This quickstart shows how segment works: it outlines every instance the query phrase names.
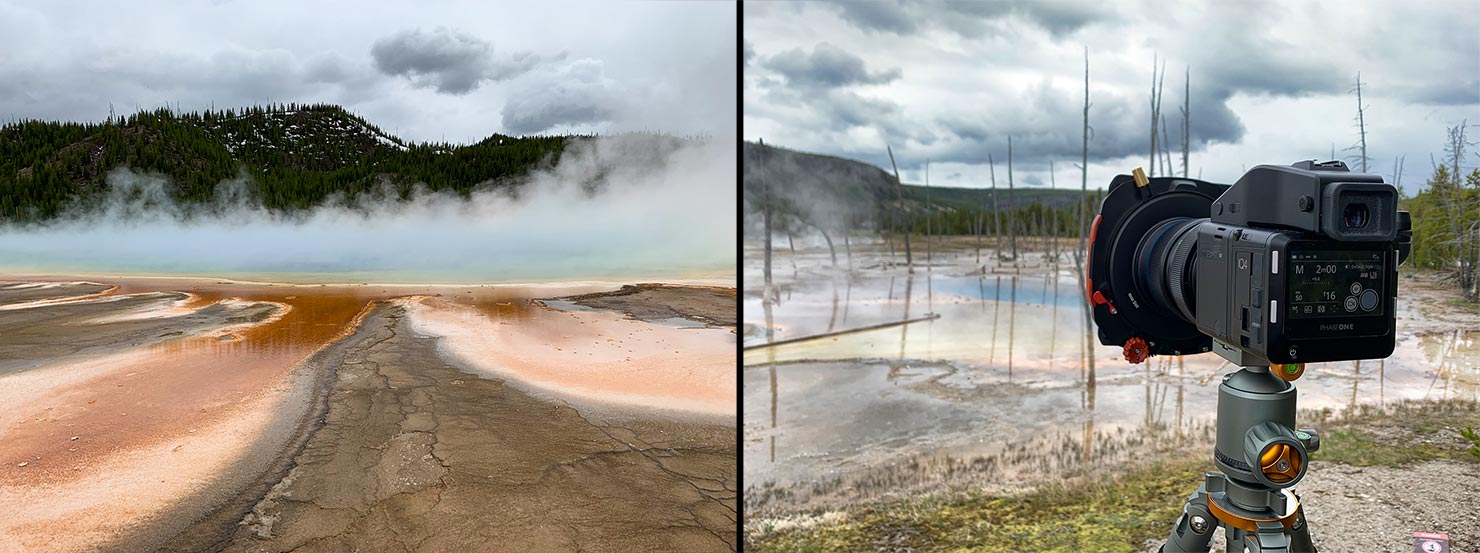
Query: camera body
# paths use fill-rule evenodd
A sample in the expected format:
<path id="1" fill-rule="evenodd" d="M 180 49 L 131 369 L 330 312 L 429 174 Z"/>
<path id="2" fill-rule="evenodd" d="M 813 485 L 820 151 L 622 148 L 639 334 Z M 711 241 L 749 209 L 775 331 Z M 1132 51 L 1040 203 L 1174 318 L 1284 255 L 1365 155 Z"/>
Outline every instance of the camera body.
<path id="1" fill-rule="evenodd" d="M 1092 231 L 1088 290 L 1102 344 L 1125 346 L 1127 359 L 1137 363 L 1154 354 L 1189 354 L 1212 351 L 1241 366 L 1382 358 L 1391 354 L 1395 345 L 1395 309 L 1398 265 L 1407 257 L 1411 232 L 1407 213 L 1397 211 L 1398 191 L 1375 175 L 1351 173 L 1342 162 L 1302 162 L 1291 166 L 1259 165 L 1230 186 L 1177 178 L 1137 180 L 1124 174 L 1113 181 Z"/>

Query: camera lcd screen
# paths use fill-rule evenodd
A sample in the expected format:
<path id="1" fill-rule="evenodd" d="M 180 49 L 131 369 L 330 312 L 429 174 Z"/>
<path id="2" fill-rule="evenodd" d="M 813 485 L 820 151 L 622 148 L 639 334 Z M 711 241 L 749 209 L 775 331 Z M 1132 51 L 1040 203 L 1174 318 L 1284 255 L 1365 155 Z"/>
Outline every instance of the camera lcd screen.
<path id="1" fill-rule="evenodd" d="M 1368 250 L 1312 250 L 1290 252 L 1287 294 L 1289 305 L 1286 311 L 1290 319 L 1325 317 L 1373 317 L 1384 315 L 1385 269 L 1384 251 Z"/>

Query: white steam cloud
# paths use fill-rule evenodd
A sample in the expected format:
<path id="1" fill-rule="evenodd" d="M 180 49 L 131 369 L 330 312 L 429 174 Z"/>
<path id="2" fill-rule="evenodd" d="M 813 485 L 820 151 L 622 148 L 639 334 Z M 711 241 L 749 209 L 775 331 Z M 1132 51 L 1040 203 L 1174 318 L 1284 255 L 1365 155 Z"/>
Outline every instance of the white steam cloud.
<path id="1" fill-rule="evenodd" d="M 262 277 L 299 282 L 349 281 L 455 283 L 643 278 L 732 278 L 736 261 L 736 149 L 733 141 L 687 141 L 676 149 L 659 146 L 659 137 L 625 136 L 572 143 L 556 167 L 530 174 L 514 194 L 499 190 L 475 191 L 468 200 L 451 193 L 416 193 L 407 201 L 360 198 L 348 206 L 341 198 L 302 214 L 286 215 L 271 212 L 250 201 L 245 182 L 229 181 L 218 184 L 216 201 L 204 207 L 176 205 L 166 192 L 168 181 L 119 168 L 108 175 L 110 191 L 102 210 L 68 216 L 42 226 L 0 227 L 0 271 L 42 273 L 175 274 L 245 278 Z"/>

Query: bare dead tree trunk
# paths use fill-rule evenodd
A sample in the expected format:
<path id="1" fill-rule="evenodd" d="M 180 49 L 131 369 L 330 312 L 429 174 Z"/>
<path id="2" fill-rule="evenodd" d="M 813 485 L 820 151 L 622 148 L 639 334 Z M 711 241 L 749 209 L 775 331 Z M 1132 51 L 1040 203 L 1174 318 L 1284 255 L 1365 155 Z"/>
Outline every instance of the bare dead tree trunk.
<path id="1" fill-rule="evenodd" d="M 762 163 L 758 163 L 757 172 L 757 180 L 761 181 L 762 195 L 762 212 L 764 239 L 763 260 L 764 288 L 764 296 L 768 301 L 771 296 L 773 287 L 772 264 L 772 211 L 769 184 L 764 177 L 764 161 L 765 147 L 762 139 L 758 139 L 758 151 L 757 156 Z"/>
<path id="2" fill-rule="evenodd" d="M 1157 57 L 1155 53 L 1153 55 L 1153 71 L 1151 81 L 1151 88 L 1149 104 L 1150 110 L 1150 127 L 1151 125 L 1149 156 L 1149 176 L 1156 176 L 1157 152 L 1157 122 L 1158 116 L 1157 93 Z"/>
<path id="3" fill-rule="evenodd" d="M 1008 167 L 1009 189 L 1009 240 L 1012 253 L 1012 259 L 1016 262 L 1018 255 L 1016 241 L 1017 227 L 1016 229 L 1015 199 L 1012 163 L 1013 156 L 1012 151 L 1012 138 L 1010 134 L 1008 137 Z"/>
<path id="4" fill-rule="evenodd" d="M 1161 118 L 1162 123 L 1163 165 L 1165 176 L 1174 176 L 1174 171 L 1171 169 L 1172 161 L 1170 149 L 1170 142 L 1166 124 L 1166 118 Z"/>
<path id="5" fill-rule="evenodd" d="M 1394 186 L 1397 188 L 1400 199 L 1405 195 L 1401 184 L 1401 179 L 1403 172 L 1403 166 L 1406 156 L 1407 155 L 1395 157 L 1394 168 Z"/>
<path id="6" fill-rule="evenodd" d="M 1188 178 L 1189 170 L 1190 136 L 1190 66 L 1187 66 L 1184 76 L 1184 104 L 1181 110 L 1183 116 L 1182 139 L 1182 174 L 1183 178 Z"/>
<path id="7" fill-rule="evenodd" d="M 796 250 L 794 244 L 794 235 L 791 228 L 791 225 L 787 225 L 788 244 L 790 253 L 789 259 L 793 267 L 794 273 L 799 270 L 796 262 Z"/>
<path id="8" fill-rule="evenodd" d="M 886 146 L 893 170 L 897 186 L 898 200 L 899 203 L 898 210 L 902 216 L 905 212 L 905 205 L 903 195 L 903 186 L 900 180 L 897 168 L 892 151 L 892 147 Z M 908 218 L 904 219 L 904 244 L 907 261 L 908 272 L 913 274 L 913 268 L 912 255 L 910 241 L 910 227 Z"/>
<path id="9" fill-rule="evenodd" d="M 886 209 L 887 216 L 889 223 L 889 227 L 886 235 L 891 262 L 896 254 L 894 244 L 894 238 L 895 226 L 894 219 L 895 215 L 892 210 Z"/>
<path id="10" fill-rule="evenodd" d="M 1051 228 L 1048 232 L 1051 237 L 1049 245 L 1051 252 L 1051 257 L 1055 264 L 1057 263 L 1058 252 L 1057 247 L 1057 238 L 1056 234 L 1057 228 L 1057 214 L 1055 209 L 1047 209 L 1048 213 L 1047 215 L 1051 224 Z M 1053 159 L 1050 162 L 1050 170 L 1051 188 L 1056 190 L 1056 182 L 1055 165 Z"/>
<path id="11" fill-rule="evenodd" d="M 1168 161 L 1162 157 L 1166 154 L 1167 142 L 1165 131 L 1165 119 L 1160 117 L 1160 113 L 1163 102 L 1165 67 L 1165 63 L 1163 59 L 1159 77 L 1155 83 L 1154 115 L 1152 131 L 1153 139 L 1153 149 L 1156 156 L 1156 163 L 1160 165 L 1160 176 L 1168 176 L 1171 172 Z M 1157 123 L 1160 122 L 1162 135 L 1159 145 L 1156 141 Z M 1155 151 L 1158 144 L 1162 150 Z"/>
<path id="12" fill-rule="evenodd" d="M 1049 240 L 1048 225 L 1051 219 L 1046 204 L 1038 204 L 1044 206 L 1040 211 L 1037 221 L 1037 231 L 1041 239 L 1043 250 L 1043 256 L 1046 260 L 1051 254 L 1051 241 Z"/>
<path id="13" fill-rule="evenodd" d="M 1472 260 L 1466 250 L 1472 242 L 1467 232 L 1462 231 L 1464 222 L 1469 217 L 1468 208 L 1464 200 L 1464 180 L 1460 172 L 1459 163 L 1467 146 L 1471 145 L 1465 138 L 1467 119 L 1459 125 L 1448 129 L 1449 143 L 1446 148 L 1446 153 L 1450 154 L 1451 167 L 1450 171 L 1454 181 L 1452 187 L 1446 187 L 1449 193 L 1445 203 L 1452 234 L 1458 266 L 1457 281 L 1462 293 L 1467 300 L 1474 301 L 1479 295 L 1475 288 L 1477 276 L 1471 269 Z"/>
<path id="14" fill-rule="evenodd" d="M 838 262 L 836 258 L 836 254 L 833 242 L 828 233 L 821 227 L 813 223 L 807 222 L 806 224 L 813 227 L 815 229 L 823 236 L 828 246 L 831 257 L 832 264 L 835 269 L 838 265 Z"/>
<path id="15" fill-rule="evenodd" d="M 976 214 L 974 228 L 976 236 L 976 261 L 979 265 L 981 261 L 982 237 L 984 224 L 985 210 L 985 206 L 983 206 L 982 210 Z"/>
<path id="16" fill-rule="evenodd" d="M 1356 92 L 1358 103 L 1358 120 L 1359 124 L 1361 165 L 1363 173 L 1367 173 L 1367 163 L 1369 159 L 1367 152 L 1367 147 L 1365 137 L 1365 126 L 1364 115 L 1365 107 L 1362 103 L 1361 94 L 1361 90 L 1360 73 L 1357 74 Z"/>
<path id="17" fill-rule="evenodd" d="M 1001 214 L 998 201 L 997 190 L 995 180 L 995 164 L 991 154 L 989 152 L 989 173 L 991 178 L 992 194 L 992 207 L 994 218 L 994 227 L 993 231 L 995 242 L 995 254 L 1000 261 L 1002 257 L 1001 220 Z"/>
<path id="18" fill-rule="evenodd" d="M 1087 206 L 1087 147 L 1091 130 L 1088 119 L 1090 105 L 1089 96 L 1089 64 L 1086 45 L 1085 50 L 1085 78 L 1082 137 L 1081 182 L 1081 196 L 1078 202 L 1078 228 L 1079 245 L 1076 251 L 1076 263 L 1085 255 L 1086 245 L 1086 235 L 1088 231 Z"/>
<path id="19" fill-rule="evenodd" d="M 1356 149 L 1358 152 L 1358 164 L 1364 174 L 1368 171 L 1368 163 L 1369 159 L 1367 152 L 1365 126 L 1365 110 L 1366 106 L 1362 103 L 1360 74 L 1358 71 L 1355 87 L 1352 91 L 1355 92 L 1357 103 L 1357 114 L 1356 118 L 1359 130 L 1359 139 L 1358 143 L 1347 150 Z"/>
<path id="20" fill-rule="evenodd" d="M 931 271 L 931 265 L 933 261 L 933 234 L 932 223 L 934 216 L 933 205 L 930 198 L 929 169 L 929 160 L 927 160 L 925 172 L 926 206 L 927 232 L 927 272 Z"/>
<path id="21" fill-rule="evenodd" d="M 1462 176 L 1459 170 L 1459 162 L 1463 155 L 1464 150 L 1466 146 L 1470 145 L 1466 140 L 1465 136 L 1467 125 L 1467 118 L 1460 125 L 1450 130 L 1451 134 L 1451 171 L 1456 181 L 1456 189 L 1463 188 L 1463 181 Z"/>
<path id="22" fill-rule="evenodd" d="M 1063 227 L 1061 217 L 1056 213 L 1053 219 L 1051 231 L 1054 238 L 1053 244 L 1054 252 L 1053 258 L 1055 266 L 1058 264 L 1062 246 L 1058 238 Z"/>

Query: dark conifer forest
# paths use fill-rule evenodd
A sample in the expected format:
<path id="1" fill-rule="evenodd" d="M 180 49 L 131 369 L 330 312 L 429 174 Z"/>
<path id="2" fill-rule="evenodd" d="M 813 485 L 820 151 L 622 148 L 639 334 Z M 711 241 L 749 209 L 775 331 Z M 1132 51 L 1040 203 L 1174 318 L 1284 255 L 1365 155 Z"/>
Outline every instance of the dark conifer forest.
<path id="1" fill-rule="evenodd" d="M 271 210 L 291 211 L 314 207 L 336 192 L 349 202 L 365 192 L 389 187 L 405 199 L 420 185 L 432 191 L 452 191 L 466 197 L 473 189 L 517 186 L 518 177 L 536 168 L 554 166 L 570 143 L 594 137 L 577 135 L 515 137 L 495 134 L 473 144 L 408 143 L 336 105 L 275 104 L 234 110 L 177 112 L 165 108 L 90 123 L 18 121 L 0 127 L 0 223 L 22 224 L 48 221 L 71 209 L 83 208 L 107 194 L 107 173 L 121 167 L 166 178 L 176 201 L 185 206 L 211 201 L 218 183 L 239 177 L 246 182 L 255 200 Z"/>

